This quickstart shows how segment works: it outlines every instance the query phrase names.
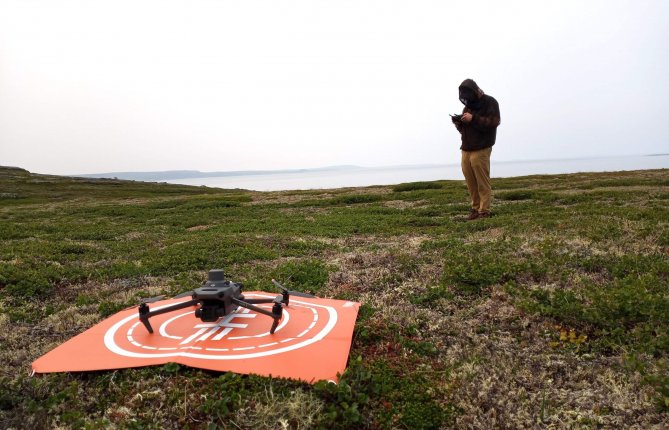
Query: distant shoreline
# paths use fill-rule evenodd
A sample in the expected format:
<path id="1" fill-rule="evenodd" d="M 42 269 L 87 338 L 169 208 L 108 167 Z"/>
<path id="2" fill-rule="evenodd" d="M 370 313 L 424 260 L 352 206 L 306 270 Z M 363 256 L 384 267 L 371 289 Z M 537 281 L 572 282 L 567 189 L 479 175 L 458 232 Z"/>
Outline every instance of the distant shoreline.
<path id="1" fill-rule="evenodd" d="M 244 176 L 209 177 L 165 180 L 169 183 L 230 189 L 238 188 L 259 191 L 274 191 L 345 188 L 351 187 L 384 186 L 401 183 L 446 180 L 463 180 L 460 164 L 444 165 L 364 168 L 334 171 L 307 171 L 292 173 L 248 175 Z M 646 156 L 573 159 L 513 162 L 491 162 L 491 175 L 493 179 L 535 175 L 553 175 L 558 174 L 607 172 L 662 169 L 669 169 L 669 155 L 652 157 Z"/>
<path id="2" fill-rule="evenodd" d="M 115 172 L 84 174 L 64 175 L 73 177 L 90 178 L 100 178 L 134 180 L 152 182 L 187 180 L 202 178 L 218 178 L 275 175 L 287 175 L 321 173 L 349 173 L 365 171 L 376 171 L 426 169 L 448 169 L 459 165 L 459 163 L 451 163 L 449 164 L 427 164 L 405 165 L 377 166 L 372 167 L 352 165 L 340 165 L 311 168 L 265 170 L 218 171 L 206 172 L 195 170 L 177 170 L 134 172 Z M 644 157 L 665 157 L 669 154 L 645 154 L 643 155 L 635 155 L 600 157 L 541 159 L 498 161 L 493 161 L 493 165 L 531 164 L 581 162 L 589 160 L 618 159 L 626 159 Z"/>

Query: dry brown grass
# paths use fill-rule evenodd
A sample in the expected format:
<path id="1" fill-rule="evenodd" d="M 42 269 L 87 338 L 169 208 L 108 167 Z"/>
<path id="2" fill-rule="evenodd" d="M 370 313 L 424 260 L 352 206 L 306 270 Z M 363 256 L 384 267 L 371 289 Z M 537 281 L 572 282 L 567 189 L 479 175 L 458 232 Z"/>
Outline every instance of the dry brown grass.
<path id="1" fill-rule="evenodd" d="M 352 290 L 360 294 L 360 301 L 378 310 L 370 324 L 393 324 L 399 327 L 420 326 L 419 337 L 437 346 L 439 354 L 425 371 L 431 372 L 449 395 L 443 400 L 458 407 L 455 428 L 487 429 L 492 428 L 666 428 L 669 424 L 669 417 L 657 411 L 653 400 L 654 389 L 645 384 L 638 373 L 630 373 L 625 369 L 623 355 L 598 356 L 565 350 L 564 344 L 553 346 L 561 330 L 544 319 L 529 315 L 517 308 L 502 287 L 493 287 L 487 296 L 470 300 L 439 300 L 433 309 L 418 308 L 409 301 L 412 295 L 438 282 L 442 267 L 438 260 L 428 265 L 424 253 L 419 268 L 400 282 L 387 283 L 388 276 L 397 270 L 396 251 L 418 257 L 418 249 L 423 238 L 386 237 L 380 250 L 369 252 L 366 248 L 372 239 L 357 238 L 345 241 L 349 252 L 332 255 L 330 260 L 341 269 L 331 275 L 328 287 L 329 294 L 336 295 Z M 591 250 L 586 244 L 576 241 L 568 245 L 576 252 L 582 247 Z M 474 232 L 469 240 L 490 240 Z M 499 236 L 504 233 L 502 229 L 494 229 L 491 234 Z M 537 288 L 550 290 L 551 285 L 543 284 Z M 552 288 L 564 288 L 563 284 L 554 284 Z M 528 250 L 535 248 L 528 242 Z"/>

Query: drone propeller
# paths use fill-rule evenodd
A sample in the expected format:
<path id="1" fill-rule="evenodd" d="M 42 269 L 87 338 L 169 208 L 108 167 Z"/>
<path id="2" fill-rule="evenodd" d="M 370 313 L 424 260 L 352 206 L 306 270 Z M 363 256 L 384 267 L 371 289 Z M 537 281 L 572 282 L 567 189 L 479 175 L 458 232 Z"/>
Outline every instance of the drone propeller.
<path id="1" fill-rule="evenodd" d="M 288 290 L 277 281 L 274 279 L 272 279 L 272 283 L 282 290 L 282 292 L 286 292 L 291 295 L 293 296 L 309 298 L 313 298 L 317 297 L 312 294 L 307 293 L 298 291 Z"/>
<path id="2" fill-rule="evenodd" d="M 190 297 L 193 295 L 193 291 L 191 289 L 190 291 L 184 292 L 179 294 L 173 297 L 175 298 L 179 298 Z"/>
<path id="3" fill-rule="evenodd" d="M 147 304 L 156 302 L 164 299 L 165 298 L 164 295 L 160 295 L 160 296 L 153 297 L 151 298 L 147 298 L 141 299 L 141 303 L 145 303 Z"/>

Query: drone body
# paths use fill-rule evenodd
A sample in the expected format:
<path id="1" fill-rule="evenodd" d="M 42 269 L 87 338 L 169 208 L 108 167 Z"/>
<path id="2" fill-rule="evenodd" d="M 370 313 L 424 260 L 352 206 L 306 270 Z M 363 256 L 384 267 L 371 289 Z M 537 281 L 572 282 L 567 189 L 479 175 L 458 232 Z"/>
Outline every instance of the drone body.
<path id="1" fill-rule="evenodd" d="M 209 270 L 208 280 L 205 285 L 193 291 L 193 298 L 198 298 L 201 302 L 201 307 L 195 311 L 195 316 L 199 318 L 204 322 L 215 322 L 219 318 L 228 314 L 236 310 L 239 305 L 233 302 L 233 299 L 244 300 L 242 293 L 242 285 L 225 279 L 223 270 Z"/>
<path id="2" fill-rule="evenodd" d="M 150 317 L 194 306 L 199 306 L 195 311 L 195 316 L 205 322 L 215 322 L 220 318 L 233 312 L 241 306 L 273 318 L 273 322 L 270 331 L 272 335 L 281 320 L 283 305 L 289 305 L 289 294 L 305 297 L 314 297 L 313 295 L 289 291 L 274 280 L 271 281 L 282 290 L 282 294 L 277 296 L 273 299 L 246 299 L 242 293 L 242 285 L 225 279 L 224 271 L 220 269 L 208 271 L 208 280 L 203 286 L 192 291 L 190 295 L 193 299 L 151 311 L 148 304 L 144 301 L 139 308 L 139 318 L 149 332 L 154 333 L 149 321 Z M 271 312 L 256 305 L 273 303 Z"/>

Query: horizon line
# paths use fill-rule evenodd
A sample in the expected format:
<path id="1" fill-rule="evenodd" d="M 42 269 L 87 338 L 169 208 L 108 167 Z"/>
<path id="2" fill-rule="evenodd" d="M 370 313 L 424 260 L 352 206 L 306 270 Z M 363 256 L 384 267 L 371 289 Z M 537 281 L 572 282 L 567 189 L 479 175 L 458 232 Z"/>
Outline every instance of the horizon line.
<path id="1" fill-rule="evenodd" d="M 370 169 L 368 170 L 380 169 L 414 168 L 452 166 L 460 164 L 458 161 L 451 163 L 434 163 L 402 164 L 371 166 L 365 165 L 347 164 L 331 165 L 316 167 L 288 168 L 280 169 L 259 169 L 239 170 L 217 171 L 203 171 L 195 169 L 148 170 L 99 172 L 93 173 L 68 174 L 56 175 L 56 176 L 79 177 L 103 177 L 100 175 L 147 174 L 159 174 L 182 173 L 199 174 L 215 176 L 222 174 L 229 176 L 233 176 L 237 174 L 247 175 L 260 174 L 283 173 L 294 173 L 323 170 L 323 171 L 339 169 Z M 646 157 L 659 156 L 669 156 L 669 153 L 657 153 L 655 154 L 630 154 L 603 156 L 595 156 L 552 158 L 518 159 L 514 160 L 505 160 L 491 161 L 494 163 L 519 163 L 555 161 L 584 160 L 590 159 L 613 158 L 618 158 L 634 156 Z M 201 176 L 191 176 L 194 177 L 203 177 Z"/>

